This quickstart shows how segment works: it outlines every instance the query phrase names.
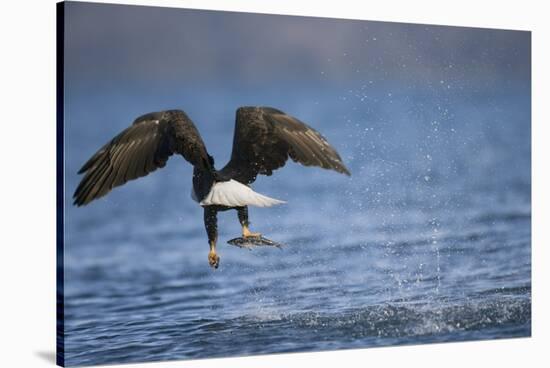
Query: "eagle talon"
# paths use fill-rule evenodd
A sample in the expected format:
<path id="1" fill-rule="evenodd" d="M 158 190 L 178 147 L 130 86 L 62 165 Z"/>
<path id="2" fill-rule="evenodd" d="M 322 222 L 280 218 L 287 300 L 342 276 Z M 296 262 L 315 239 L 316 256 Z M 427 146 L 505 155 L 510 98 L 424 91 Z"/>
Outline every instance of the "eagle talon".
<path id="1" fill-rule="evenodd" d="M 261 233 L 254 233 L 250 232 L 247 234 L 243 234 L 243 238 L 254 238 L 258 239 L 261 238 Z"/>
<path id="2" fill-rule="evenodd" d="M 215 269 L 217 269 L 219 265 L 220 257 L 214 252 L 210 252 L 208 255 L 208 257 L 209 265 Z"/>
<path id="3" fill-rule="evenodd" d="M 242 230 L 242 237 L 245 238 L 261 238 L 261 233 L 251 232 L 248 227 L 247 225 L 243 225 Z"/>

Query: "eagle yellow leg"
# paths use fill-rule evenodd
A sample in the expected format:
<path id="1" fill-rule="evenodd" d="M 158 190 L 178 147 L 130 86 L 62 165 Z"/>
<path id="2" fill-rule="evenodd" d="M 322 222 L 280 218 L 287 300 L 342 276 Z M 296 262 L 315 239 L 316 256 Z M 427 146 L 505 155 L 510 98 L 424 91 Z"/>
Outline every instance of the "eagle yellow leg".
<path id="1" fill-rule="evenodd" d="M 216 243 L 214 240 L 213 242 L 209 242 L 210 246 L 210 251 L 208 255 L 208 259 L 210 266 L 216 269 L 218 268 L 220 259 L 216 252 Z"/>
<path id="2" fill-rule="evenodd" d="M 217 212 L 215 208 L 211 207 L 204 207 L 204 219 L 206 230 L 208 237 L 208 241 L 210 248 L 208 256 L 209 265 L 215 269 L 217 269 L 219 265 L 220 259 L 216 252 L 216 244 L 218 236 L 217 229 Z"/>
<path id="3" fill-rule="evenodd" d="M 251 232 L 249 228 L 248 213 L 248 207 L 244 206 L 245 207 L 240 207 L 237 209 L 239 221 L 242 227 L 242 234 L 243 238 L 252 237 L 260 237 L 262 233 L 259 233 Z"/>
<path id="4" fill-rule="evenodd" d="M 245 223 L 242 227 L 242 236 L 246 238 L 247 237 L 260 237 L 261 235 L 261 233 L 253 232 L 250 231 L 248 225 L 246 224 Z"/>

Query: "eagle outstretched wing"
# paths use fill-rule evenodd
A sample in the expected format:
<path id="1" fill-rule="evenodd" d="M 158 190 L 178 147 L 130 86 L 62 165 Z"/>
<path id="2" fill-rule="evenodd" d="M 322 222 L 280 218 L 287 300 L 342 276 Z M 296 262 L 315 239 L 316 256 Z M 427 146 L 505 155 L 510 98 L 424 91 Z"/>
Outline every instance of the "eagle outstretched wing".
<path id="1" fill-rule="evenodd" d="M 341 158 L 337 152 L 320 133 L 297 119 L 279 110 L 268 107 L 240 107 L 236 113 L 236 122 L 231 159 L 228 163 L 220 172 L 222 176 L 230 177 L 246 184 L 254 182 L 258 174 L 271 175 L 273 171 L 285 165 L 289 156 L 294 161 L 306 166 L 316 166 L 350 175 Z"/>
<path id="2" fill-rule="evenodd" d="M 168 110 L 143 115 L 137 118 L 132 125 L 123 131 L 106 144 L 87 161 L 78 173 L 84 175 L 73 196 L 75 205 L 80 206 L 105 195 L 115 187 L 120 186 L 131 180 L 142 177 L 159 168 L 164 167 L 169 157 L 175 153 L 182 155 L 191 164 L 205 170 L 213 170 L 209 156 L 203 141 L 193 122 L 182 110 Z"/>

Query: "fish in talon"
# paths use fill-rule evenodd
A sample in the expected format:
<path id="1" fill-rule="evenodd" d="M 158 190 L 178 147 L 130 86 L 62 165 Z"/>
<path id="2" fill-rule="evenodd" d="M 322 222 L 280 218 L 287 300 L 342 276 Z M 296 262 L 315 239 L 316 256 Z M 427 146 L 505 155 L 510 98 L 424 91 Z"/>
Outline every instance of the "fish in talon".
<path id="1" fill-rule="evenodd" d="M 250 250 L 255 247 L 262 246 L 272 246 L 281 249 L 284 245 L 261 236 L 257 237 L 240 237 L 229 240 L 227 243 L 241 248 L 246 248 Z"/>

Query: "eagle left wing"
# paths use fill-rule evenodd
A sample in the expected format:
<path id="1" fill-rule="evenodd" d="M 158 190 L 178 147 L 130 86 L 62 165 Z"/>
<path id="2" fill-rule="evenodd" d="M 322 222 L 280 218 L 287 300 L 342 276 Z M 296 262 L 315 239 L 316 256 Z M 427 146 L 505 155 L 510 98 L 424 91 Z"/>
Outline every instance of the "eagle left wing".
<path id="1" fill-rule="evenodd" d="M 73 196 L 75 205 L 80 206 L 88 203 L 107 194 L 115 187 L 120 186 L 131 180 L 147 175 L 159 168 L 164 167 L 169 157 L 175 153 L 180 154 L 194 166 L 209 171 L 213 170 L 209 155 L 202 139 L 192 120 L 182 110 L 168 110 L 143 115 L 137 118 L 132 125 L 123 131 L 106 144 L 89 159 L 77 173 L 84 175 Z"/>

